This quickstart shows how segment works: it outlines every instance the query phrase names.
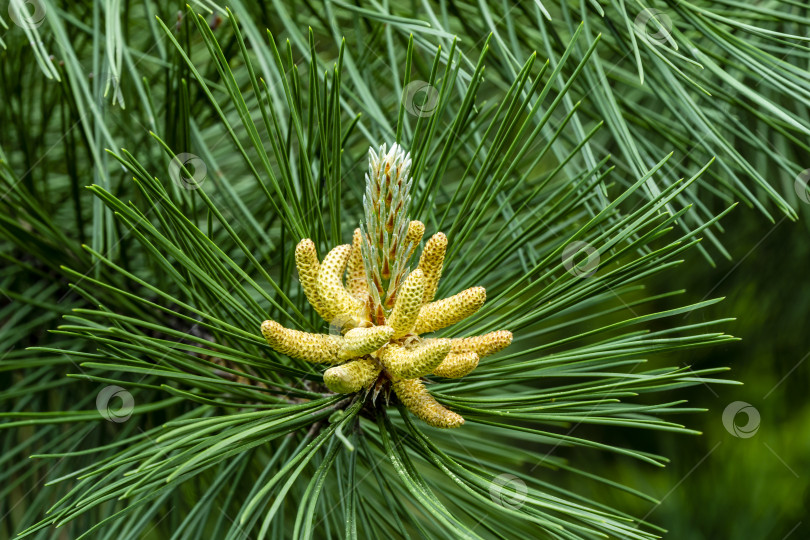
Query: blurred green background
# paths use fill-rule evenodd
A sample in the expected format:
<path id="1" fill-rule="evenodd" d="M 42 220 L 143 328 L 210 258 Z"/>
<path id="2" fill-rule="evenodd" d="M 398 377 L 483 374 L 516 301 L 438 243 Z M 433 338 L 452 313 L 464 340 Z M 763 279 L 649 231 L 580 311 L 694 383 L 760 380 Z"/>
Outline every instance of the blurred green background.
<path id="1" fill-rule="evenodd" d="M 734 259 L 717 261 L 717 268 L 706 267 L 703 272 L 672 272 L 660 277 L 653 285 L 662 291 L 685 288 L 690 301 L 699 301 L 705 297 L 725 296 L 725 300 L 705 311 L 705 318 L 734 314 L 738 319 L 723 328 L 742 341 L 692 353 L 678 361 L 697 367 L 731 366 L 727 377 L 742 382 L 742 386 L 704 385 L 678 390 L 678 398 L 689 399 L 689 405 L 709 409 L 706 413 L 679 417 L 687 426 L 701 431 L 704 435 L 691 437 L 658 432 L 624 432 L 625 443 L 668 456 L 672 462 L 664 470 L 605 455 L 597 466 L 611 478 L 624 482 L 661 500 L 657 507 L 609 489 L 593 495 L 646 518 L 668 530 L 667 538 L 686 539 L 746 538 L 757 539 L 801 539 L 810 537 L 810 521 L 806 512 L 810 505 L 810 401 L 810 333 L 807 328 L 807 311 L 810 298 L 808 231 L 806 225 L 785 220 L 773 222 L 740 206 L 724 221 L 724 239 Z M 723 411 L 736 400 L 750 404 L 760 415 L 758 428 L 747 438 L 733 436 L 723 425 Z M 736 415 L 736 425 L 743 427 L 749 422 L 745 412 Z M 692 264 L 702 264 L 697 254 Z"/>

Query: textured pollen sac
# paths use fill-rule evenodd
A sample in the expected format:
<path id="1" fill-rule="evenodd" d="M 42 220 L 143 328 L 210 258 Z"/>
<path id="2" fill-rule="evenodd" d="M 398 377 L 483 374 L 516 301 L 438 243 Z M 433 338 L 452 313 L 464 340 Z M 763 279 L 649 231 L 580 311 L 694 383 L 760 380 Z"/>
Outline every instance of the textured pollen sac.
<path id="1" fill-rule="evenodd" d="M 322 263 L 318 274 L 317 287 L 319 300 L 332 317 L 330 321 L 336 317 L 343 316 L 352 316 L 363 308 L 363 303 L 349 294 L 342 283 L 342 277 L 352 250 L 352 245 L 346 244 L 333 248 L 327 255 Z"/>
<path id="2" fill-rule="evenodd" d="M 350 294 L 365 304 L 369 294 L 362 255 L 362 233 L 360 228 L 356 228 L 353 235 L 353 241 L 347 269 L 346 288 Z"/>
<path id="3" fill-rule="evenodd" d="M 420 346 L 412 349 L 407 349 L 399 345 L 391 344 L 384 348 L 380 355 L 380 360 L 387 371 L 397 378 L 412 379 L 421 377 L 430 373 L 441 363 L 448 354 L 452 346 L 450 339 L 433 339 Z"/>
<path id="4" fill-rule="evenodd" d="M 262 333 L 269 345 L 276 351 L 291 357 L 314 363 L 334 363 L 339 362 L 338 354 L 343 342 L 343 337 L 323 334 L 314 334 L 286 328 L 273 320 L 265 320 L 261 327 Z"/>
<path id="5" fill-rule="evenodd" d="M 429 239 L 424 248 L 417 267 L 422 270 L 425 276 L 425 288 L 423 296 L 423 303 L 431 302 L 435 296 L 439 281 L 441 277 L 444 258 L 448 242 L 446 235 L 440 232 L 435 234 Z"/>
<path id="6" fill-rule="evenodd" d="M 408 334 L 413 328 L 422 306 L 422 299 L 424 288 L 424 279 L 423 272 L 419 269 L 414 270 L 416 271 L 411 272 L 400 287 L 398 292 L 393 310 L 387 320 L 387 324 L 394 329 L 393 339 L 398 339 Z"/>
<path id="7" fill-rule="evenodd" d="M 373 352 L 379 349 L 389 341 L 394 333 L 394 329 L 389 326 L 376 326 L 367 328 L 355 328 L 350 330 L 345 334 L 343 344 L 338 356 L 342 360 L 346 360 L 359 357 Z"/>
<path id="8" fill-rule="evenodd" d="M 296 247 L 295 254 L 295 259 L 301 285 L 308 301 L 315 311 L 323 318 L 328 321 L 332 318 L 333 314 L 328 313 L 324 308 L 320 301 L 317 290 L 318 277 L 320 264 L 317 255 L 316 247 L 311 239 L 306 238 L 300 241 Z"/>
<path id="9" fill-rule="evenodd" d="M 414 220 L 409 222 L 408 229 L 405 240 L 410 246 L 407 256 L 407 260 L 411 257 L 421 241 L 425 230 L 425 225 L 420 221 Z"/>
<path id="10" fill-rule="evenodd" d="M 432 397 L 420 380 L 416 379 L 401 379 L 393 382 L 393 389 L 400 400 L 408 410 L 431 426 L 439 428 L 456 428 L 464 424 L 463 417 L 445 408 Z"/>
<path id="11" fill-rule="evenodd" d="M 357 392 L 364 388 L 369 386 L 375 381 L 381 370 L 379 364 L 372 358 L 365 357 L 332 367 L 326 370 L 324 374 L 324 382 L 329 389 L 334 392 L 345 394 Z"/>
<path id="12" fill-rule="evenodd" d="M 512 332 L 505 330 L 500 330 L 479 336 L 452 339 L 452 352 L 457 353 L 472 351 L 476 353 L 479 357 L 485 357 L 496 353 L 510 345 L 512 341 Z"/>
<path id="13" fill-rule="evenodd" d="M 474 352 L 455 352 L 451 351 L 439 365 L 433 370 L 432 374 L 438 376 L 446 378 L 460 378 L 465 376 L 474 370 L 478 366 L 479 360 L 479 355 Z"/>
<path id="14" fill-rule="evenodd" d="M 477 312 L 486 300 L 486 290 L 482 287 L 473 287 L 450 297 L 424 305 L 421 309 L 415 325 L 414 332 L 418 334 L 433 332 L 456 323 Z"/>

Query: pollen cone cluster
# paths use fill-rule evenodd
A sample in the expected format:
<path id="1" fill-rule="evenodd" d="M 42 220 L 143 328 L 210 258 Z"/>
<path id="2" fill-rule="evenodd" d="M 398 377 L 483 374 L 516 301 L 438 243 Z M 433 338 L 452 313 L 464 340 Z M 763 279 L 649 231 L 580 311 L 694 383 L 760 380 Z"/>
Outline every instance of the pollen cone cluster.
<path id="1" fill-rule="evenodd" d="M 401 220 L 409 199 L 410 180 L 407 176 L 411 158 L 395 144 L 387 154 L 383 145 L 378 154 L 371 151 L 365 205 L 366 225 L 355 230 L 352 244 L 336 246 L 320 261 L 312 240 L 303 238 L 296 248 L 295 259 L 303 291 L 310 305 L 330 326 L 331 334 L 314 334 L 286 328 L 271 319 L 262 324 L 262 332 L 269 345 L 278 352 L 303 361 L 333 365 L 324 371 L 324 383 L 332 392 L 349 394 L 372 388 L 390 387 L 409 411 L 430 425 L 442 428 L 460 427 L 465 419 L 441 405 L 427 391 L 422 378 L 429 375 L 446 378 L 460 378 L 473 371 L 483 357 L 496 353 L 511 344 L 511 332 L 503 330 L 479 336 L 452 339 L 426 338 L 422 334 L 438 331 L 476 313 L 484 303 L 487 294 L 482 287 L 474 287 L 442 300 L 434 300 L 443 267 L 448 238 L 441 232 L 433 235 L 426 243 L 416 268 L 407 274 L 407 262 L 421 242 L 425 227 L 421 222 Z"/>

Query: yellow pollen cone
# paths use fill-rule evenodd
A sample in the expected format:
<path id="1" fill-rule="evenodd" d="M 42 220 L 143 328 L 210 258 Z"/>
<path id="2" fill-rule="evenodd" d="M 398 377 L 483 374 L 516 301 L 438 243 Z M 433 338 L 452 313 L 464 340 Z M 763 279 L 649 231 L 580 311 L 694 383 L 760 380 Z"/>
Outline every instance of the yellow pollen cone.
<path id="1" fill-rule="evenodd" d="M 324 308 L 319 298 L 317 290 L 317 284 L 320 264 L 317 255 L 316 248 L 312 240 L 307 238 L 300 241 L 296 247 L 295 252 L 295 259 L 301 285 L 308 301 L 315 311 L 323 318 L 328 321 L 331 319 L 330 315 Z"/>
<path id="2" fill-rule="evenodd" d="M 342 279 L 352 248 L 349 244 L 334 247 L 327 255 L 321 265 L 318 275 L 317 285 L 318 297 L 327 312 L 331 315 L 330 322 L 338 316 L 344 318 L 353 316 L 363 308 L 363 303 L 349 294 L 342 283 Z"/>
<path id="3" fill-rule="evenodd" d="M 381 370 L 377 362 L 370 358 L 361 358 L 341 365 L 332 367 L 326 370 L 324 374 L 324 382 L 329 389 L 336 393 L 353 393 L 371 385 L 375 381 Z"/>
<path id="4" fill-rule="evenodd" d="M 433 370 L 432 374 L 438 376 L 448 378 L 461 378 L 473 371 L 478 366 L 479 360 L 479 356 L 474 352 L 463 352 L 459 353 L 451 351 L 439 365 Z"/>
<path id="5" fill-rule="evenodd" d="M 406 259 L 410 259 L 420 242 L 424 234 L 425 226 L 421 221 L 415 220 L 409 222 L 409 225 L 405 241 L 411 245 L 407 255 Z"/>
<path id="6" fill-rule="evenodd" d="M 360 301 L 365 302 L 368 295 L 368 290 L 361 249 L 362 239 L 361 229 L 357 228 L 354 232 L 353 237 L 353 241 L 347 269 L 346 287 L 349 293 Z"/>
<path id="7" fill-rule="evenodd" d="M 418 334 L 433 332 L 458 322 L 478 311 L 486 299 L 486 290 L 482 287 L 473 287 L 450 297 L 424 305 L 421 309 L 415 325 L 414 332 Z"/>
<path id="8" fill-rule="evenodd" d="M 424 287 L 424 278 L 421 270 L 417 269 L 409 274 L 398 290 L 394 307 L 386 322 L 390 326 L 394 329 L 394 339 L 398 339 L 408 334 L 413 328 L 422 306 L 422 298 Z"/>
<path id="9" fill-rule="evenodd" d="M 373 352 L 379 349 L 384 345 L 389 342 L 394 332 L 393 328 L 386 326 L 377 326 L 366 328 L 355 328 L 348 331 L 344 337 L 343 346 L 338 355 L 341 360 L 345 360 L 362 356 Z"/>
<path id="10" fill-rule="evenodd" d="M 475 352 L 480 357 L 488 356 L 496 353 L 510 345 L 512 341 L 512 332 L 505 330 L 501 330 L 478 336 L 473 336 L 465 338 L 457 338 L 452 340 L 452 352 L 458 353 L 470 351 Z"/>
<path id="11" fill-rule="evenodd" d="M 435 234 L 429 239 L 424 248 L 417 267 L 423 271 L 425 278 L 425 288 L 423 296 L 423 303 L 431 302 L 435 296 L 439 281 L 441 277 L 444 258 L 448 242 L 446 235 L 440 232 Z"/>
<path id="12" fill-rule="evenodd" d="M 387 371 L 397 378 L 411 379 L 421 377 L 430 373 L 444 360 L 451 348 L 451 341 L 447 339 L 428 340 L 425 344 L 413 349 L 408 349 L 395 344 L 390 344 L 380 352 L 380 360 Z"/>
<path id="13" fill-rule="evenodd" d="M 410 202 L 410 155 L 396 143 L 390 150 L 384 145 L 377 151 L 370 149 L 366 190 L 363 202 L 365 219 L 361 227 L 354 230 L 352 243 L 335 247 L 320 262 L 312 239 L 302 239 L 296 247 L 295 258 L 303 291 L 315 311 L 337 330 L 330 335 L 308 333 L 285 328 L 272 320 L 262 323 L 262 333 L 271 347 L 280 353 L 311 362 L 333 364 L 323 375 L 324 385 L 334 392 L 344 394 L 356 393 L 377 383 L 377 390 L 392 388 L 406 409 L 426 423 L 439 428 L 456 428 L 466 422 L 460 415 L 445 408 L 431 395 L 421 378 L 428 375 L 457 380 L 474 371 L 482 358 L 500 351 L 511 344 L 512 334 L 507 329 L 463 338 L 425 338 L 422 334 L 438 331 L 476 313 L 487 299 L 484 287 L 474 287 L 447 298 L 435 301 L 448 246 L 447 236 L 439 231 L 426 241 L 416 268 L 408 274 L 410 261 L 425 235 L 425 223 L 408 218 L 406 213 Z"/>
<path id="14" fill-rule="evenodd" d="M 263 335 L 271 347 L 278 352 L 294 358 L 314 363 L 335 363 L 339 361 L 338 354 L 343 342 L 343 337 L 323 334 L 314 334 L 286 328 L 273 320 L 267 320 L 262 323 L 261 329 Z"/>
<path id="15" fill-rule="evenodd" d="M 422 382 L 417 379 L 404 379 L 393 382 L 393 389 L 400 400 L 410 412 L 430 425 L 439 428 L 456 428 L 464 424 L 463 417 L 447 409 L 437 402 L 429 393 Z"/>

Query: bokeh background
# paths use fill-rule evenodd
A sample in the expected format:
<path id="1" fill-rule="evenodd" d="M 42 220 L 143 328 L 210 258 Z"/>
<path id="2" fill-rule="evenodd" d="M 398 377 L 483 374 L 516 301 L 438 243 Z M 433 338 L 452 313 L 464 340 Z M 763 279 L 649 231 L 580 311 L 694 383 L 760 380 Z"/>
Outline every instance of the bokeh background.
<path id="1" fill-rule="evenodd" d="M 613 458 L 596 466 L 614 469 L 611 478 L 622 480 L 660 499 L 660 505 L 651 505 L 629 495 L 619 502 L 669 530 L 667 538 L 704 539 L 728 538 L 797 539 L 810 537 L 810 438 L 807 427 L 810 422 L 810 334 L 806 325 L 810 284 L 808 280 L 808 230 L 805 224 L 785 220 L 774 223 L 739 206 L 724 222 L 724 240 L 730 248 L 732 260 L 718 261 L 717 267 L 665 276 L 654 285 L 662 290 L 685 288 L 691 301 L 721 295 L 725 300 L 707 310 L 706 317 L 734 314 L 737 319 L 726 328 L 741 341 L 693 353 L 677 361 L 698 367 L 730 366 L 729 377 L 742 385 L 703 385 L 677 391 L 679 398 L 687 398 L 692 406 L 708 409 L 703 413 L 685 416 L 679 419 L 704 435 L 692 437 L 659 433 L 625 432 L 627 439 L 672 459 L 669 466 L 661 470 Z M 738 427 L 752 426 L 750 433 L 733 434 L 723 423 L 723 412 L 737 401 L 749 404 L 759 417 L 755 425 L 742 411 L 733 419 Z M 612 489 L 598 494 L 608 498 L 617 496 Z"/>

